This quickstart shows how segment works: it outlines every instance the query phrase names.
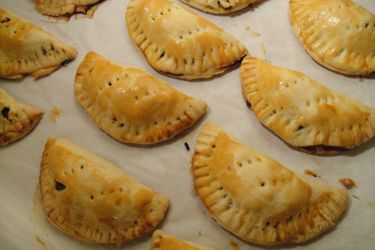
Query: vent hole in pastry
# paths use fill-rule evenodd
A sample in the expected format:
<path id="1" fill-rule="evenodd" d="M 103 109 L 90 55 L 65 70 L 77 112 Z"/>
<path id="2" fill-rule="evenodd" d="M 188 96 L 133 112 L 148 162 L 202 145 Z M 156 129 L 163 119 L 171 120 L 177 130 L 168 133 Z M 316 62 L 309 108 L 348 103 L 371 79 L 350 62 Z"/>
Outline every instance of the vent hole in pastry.
<path id="1" fill-rule="evenodd" d="M 267 228 L 270 224 L 270 221 L 267 221 L 266 224 Z"/>
<path id="2" fill-rule="evenodd" d="M 9 118 L 9 114 L 10 108 L 8 107 L 4 107 L 1 112 L 2 116 L 6 119 L 8 119 Z"/>
<path id="3" fill-rule="evenodd" d="M 368 28 L 369 24 L 370 23 L 365 23 L 365 28 Z"/>
<path id="4" fill-rule="evenodd" d="M 165 51 L 163 51 L 159 57 L 159 59 L 162 59 L 165 55 Z"/>
<path id="5" fill-rule="evenodd" d="M 261 184 L 261 187 L 263 187 L 265 186 L 265 182 L 261 182 L 260 186 Z"/>
<path id="6" fill-rule="evenodd" d="M 297 131 L 299 131 L 305 128 L 303 125 L 299 125 L 297 129 Z"/>
<path id="7" fill-rule="evenodd" d="M 247 161 L 250 165 L 252 163 L 251 159 L 248 159 Z"/>
<path id="8" fill-rule="evenodd" d="M 119 127 L 124 127 L 124 123 L 121 123 L 120 122 Z"/>
<path id="9" fill-rule="evenodd" d="M 161 15 L 165 14 L 161 11 L 160 14 Z"/>
<path id="10" fill-rule="evenodd" d="M 59 182 L 55 180 L 55 188 L 57 191 L 61 191 L 65 189 L 66 188 L 64 184 Z"/>
<path id="11" fill-rule="evenodd" d="M 311 103 L 310 102 L 309 100 L 308 102 L 307 100 L 306 105 L 309 107 Z"/>
<path id="12" fill-rule="evenodd" d="M 135 219 L 133 223 L 135 226 L 138 225 L 138 221 L 136 220 Z"/>
<path id="13" fill-rule="evenodd" d="M 258 157 L 255 159 L 259 162 L 261 162 L 261 158 Z"/>
<path id="14" fill-rule="evenodd" d="M 228 208 L 231 208 L 233 206 L 233 202 L 232 199 L 229 199 L 228 202 Z"/>
<path id="15" fill-rule="evenodd" d="M 48 54 L 47 50 L 43 47 L 41 49 L 44 56 L 47 56 Z"/>
<path id="16" fill-rule="evenodd" d="M 242 167 L 243 165 L 240 161 L 238 164 L 239 167 Z"/>
<path id="17" fill-rule="evenodd" d="M 216 149 L 216 144 L 213 144 L 211 147 L 214 149 L 215 147 Z"/>
<path id="18" fill-rule="evenodd" d="M 53 44 L 50 44 L 51 49 L 53 52 L 55 48 L 54 48 Z"/>
<path id="19" fill-rule="evenodd" d="M 94 196 L 92 194 L 90 197 L 91 200 L 94 200 Z"/>
<path id="20" fill-rule="evenodd" d="M 279 222 L 276 222 L 274 226 L 275 229 L 278 228 L 279 224 Z"/>
<path id="21" fill-rule="evenodd" d="M 154 125 L 157 125 L 159 123 L 156 121 L 154 121 Z"/>
<path id="22" fill-rule="evenodd" d="M 136 101 L 137 100 L 140 98 L 137 96 L 134 97 Z"/>
<path id="23" fill-rule="evenodd" d="M 109 81 L 108 86 L 112 86 L 112 83 L 110 82 Z"/>
<path id="24" fill-rule="evenodd" d="M 117 122 L 117 118 L 115 117 L 112 118 L 112 123 L 113 123 Z"/>

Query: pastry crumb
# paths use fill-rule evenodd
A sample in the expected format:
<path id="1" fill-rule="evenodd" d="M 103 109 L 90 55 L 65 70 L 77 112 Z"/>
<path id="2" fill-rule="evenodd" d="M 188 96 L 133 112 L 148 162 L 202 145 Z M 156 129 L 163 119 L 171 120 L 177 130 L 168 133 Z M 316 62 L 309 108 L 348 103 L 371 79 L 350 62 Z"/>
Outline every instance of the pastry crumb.
<path id="1" fill-rule="evenodd" d="M 41 246 L 42 244 L 42 247 L 46 250 L 50 250 L 50 248 L 48 248 L 45 242 L 37 235 L 35 236 L 37 237 L 35 237 L 37 241 Z"/>
<path id="2" fill-rule="evenodd" d="M 184 145 L 187 151 L 190 151 L 190 147 L 188 143 L 186 142 L 184 142 Z"/>
<path id="3" fill-rule="evenodd" d="M 55 107 L 51 109 L 49 113 L 49 119 L 54 122 L 56 122 L 58 118 L 62 115 L 62 111 L 59 108 Z"/>
<path id="4" fill-rule="evenodd" d="M 255 38 L 260 36 L 260 33 L 253 31 L 251 29 L 249 25 L 248 24 L 245 28 L 246 32 L 247 30 L 248 32 L 249 33 L 251 37 Z"/>
<path id="5" fill-rule="evenodd" d="M 356 199 L 359 200 L 361 199 L 357 196 L 353 194 L 351 196 Z"/>
<path id="6" fill-rule="evenodd" d="M 342 178 L 338 180 L 346 187 L 344 188 L 350 189 L 357 186 L 356 185 L 356 184 L 352 179 L 348 178 Z"/>
<path id="7" fill-rule="evenodd" d="M 231 249 L 234 250 L 241 250 L 237 243 L 233 240 L 231 240 L 230 243 Z"/>
<path id="8" fill-rule="evenodd" d="M 313 176 L 313 177 L 317 178 L 318 176 L 316 173 L 311 170 L 307 168 L 304 169 L 304 174 L 307 175 Z"/>

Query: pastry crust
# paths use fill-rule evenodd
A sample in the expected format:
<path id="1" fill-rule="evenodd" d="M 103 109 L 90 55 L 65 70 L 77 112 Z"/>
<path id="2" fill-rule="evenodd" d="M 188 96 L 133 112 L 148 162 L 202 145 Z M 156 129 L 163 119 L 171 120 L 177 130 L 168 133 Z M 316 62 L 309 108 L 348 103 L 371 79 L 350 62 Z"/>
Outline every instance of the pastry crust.
<path id="1" fill-rule="evenodd" d="M 191 79 L 208 78 L 222 73 L 244 57 L 247 53 L 247 49 L 237 40 L 220 28 L 199 16 L 179 5 L 169 0 L 131 0 L 126 10 L 126 21 L 129 34 L 135 43 L 142 52 L 151 66 L 158 71 L 176 77 L 184 79 Z"/>
<path id="2" fill-rule="evenodd" d="M 85 242 L 100 243 L 109 243 L 120 244 L 140 237 L 152 231 L 164 217 L 169 205 L 168 199 L 144 186 L 136 180 L 128 176 L 120 169 L 95 155 L 85 151 L 62 138 L 55 138 L 47 140 L 42 157 L 40 172 L 40 190 L 44 209 L 51 223 L 69 236 Z"/>
<path id="3" fill-rule="evenodd" d="M 165 233 L 160 230 L 156 230 L 153 234 L 152 237 L 150 250 L 214 250 L 214 249 L 196 244 L 194 243 L 178 239 L 165 234 Z"/>
<path id="4" fill-rule="evenodd" d="M 350 0 L 290 0 L 290 17 L 292 26 L 297 37 L 305 49 L 315 61 L 329 69 L 343 74 L 352 75 L 368 75 L 375 71 L 375 15 L 356 3 Z"/>
<path id="5" fill-rule="evenodd" d="M 259 2 L 263 1 L 261 0 L 179 0 L 182 2 L 195 8 L 208 13 L 217 14 L 226 14 L 238 11 L 245 8 L 250 5 Z"/>
<path id="6" fill-rule="evenodd" d="M 39 12 L 45 15 L 56 17 L 65 16 L 69 17 L 75 14 L 86 14 L 91 10 L 96 8 L 100 3 L 105 0 L 33 0 L 36 8 Z"/>
<path id="7" fill-rule="evenodd" d="M 203 127 L 197 140 L 195 152 L 192 161 L 192 170 L 195 188 L 199 196 L 206 207 L 211 217 L 224 228 L 243 240 L 260 245 L 272 245 L 304 242 L 316 237 L 334 226 L 348 205 L 348 195 L 345 190 L 332 187 L 320 181 L 309 181 L 302 178 L 275 161 L 264 156 L 235 140 L 214 124 L 208 124 Z"/>
<path id="8" fill-rule="evenodd" d="M 10 96 L 2 89 L 0 87 L 0 145 L 6 145 L 14 141 L 18 140 L 22 138 L 30 132 L 36 125 L 42 117 L 43 113 L 41 110 L 19 102 L 14 99 Z"/>
<path id="9" fill-rule="evenodd" d="M 21 79 L 27 74 L 31 74 L 36 79 L 48 75 L 76 57 L 77 51 L 72 47 L 63 43 L 47 32 L 36 25 L 21 18 L 0 7 L 0 77 L 10 79 Z"/>
<path id="10" fill-rule="evenodd" d="M 240 70 L 243 96 L 250 104 L 253 111 L 261 123 L 290 145 L 306 152 L 317 154 L 335 154 L 347 149 L 356 147 L 368 141 L 375 136 L 375 110 L 359 102 L 346 97 L 323 86 L 307 76 L 299 72 L 285 68 L 272 65 L 264 61 L 251 57 L 246 57 L 243 61 Z"/>
<path id="11" fill-rule="evenodd" d="M 124 143 L 145 144 L 154 144 L 171 138 L 194 124 L 205 113 L 207 104 L 204 101 L 185 95 L 171 87 L 163 81 L 154 77 L 139 69 L 126 67 L 112 62 L 93 52 L 89 52 L 79 67 L 77 71 L 75 83 L 75 93 L 78 100 L 81 105 L 101 129 L 116 139 Z"/>

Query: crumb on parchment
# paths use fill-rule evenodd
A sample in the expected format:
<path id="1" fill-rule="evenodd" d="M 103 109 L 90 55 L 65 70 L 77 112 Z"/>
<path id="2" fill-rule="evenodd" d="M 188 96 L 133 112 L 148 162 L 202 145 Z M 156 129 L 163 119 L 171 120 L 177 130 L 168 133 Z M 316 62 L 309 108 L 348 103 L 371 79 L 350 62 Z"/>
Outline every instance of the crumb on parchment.
<path id="1" fill-rule="evenodd" d="M 230 241 L 231 250 L 241 250 L 238 244 L 233 240 Z"/>
<path id="2" fill-rule="evenodd" d="M 305 175 L 309 175 L 315 177 L 315 178 L 320 176 L 317 175 L 317 174 L 310 169 L 308 168 L 304 168 L 304 173 Z"/>
<path id="3" fill-rule="evenodd" d="M 345 186 L 345 188 L 350 189 L 357 186 L 356 185 L 356 184 L 352 179 L 348 178 L 341 178 L 338 180 L 342 183 L 341 184 Z"/>

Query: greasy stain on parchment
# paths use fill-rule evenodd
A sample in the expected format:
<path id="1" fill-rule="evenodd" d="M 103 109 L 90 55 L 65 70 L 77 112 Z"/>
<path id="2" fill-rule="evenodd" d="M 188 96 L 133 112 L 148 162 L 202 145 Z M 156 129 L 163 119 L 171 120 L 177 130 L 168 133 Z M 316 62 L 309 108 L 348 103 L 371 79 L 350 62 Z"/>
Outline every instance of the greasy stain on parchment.
<path id="1" fill-rule="evenodd" d="M 62 113 L 61 109 L 57 108 L 58 107 L 53 107 L 49 112 L 49 117 L 50 121 L 55 122 L 56 122 L 58 118 L 62 115 L 63 111 Z"/>

